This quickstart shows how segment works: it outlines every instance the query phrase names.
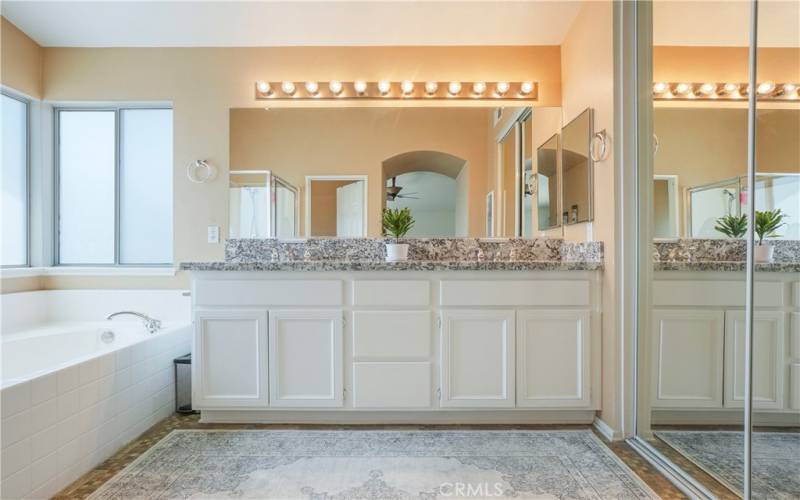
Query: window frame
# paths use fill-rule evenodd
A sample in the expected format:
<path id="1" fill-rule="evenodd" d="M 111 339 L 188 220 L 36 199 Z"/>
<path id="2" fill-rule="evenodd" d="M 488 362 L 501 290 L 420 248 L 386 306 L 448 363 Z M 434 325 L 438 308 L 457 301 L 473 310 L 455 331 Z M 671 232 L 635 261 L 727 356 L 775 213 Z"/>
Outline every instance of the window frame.
<path id="1" fill-rule="evenodd" d="M 32 182 L 31 167 L 32 140 L 31 136 L 32 130 L 31 124 L 32 114 L 31 108 L 32 100 L 22 94 L 4 86 L 0 87 L 0 94 L 6 97 L 22 103 L 25 107 L 25 118 L 26 122 L 25 131 L 25 153 L 26 157 L 25 166 L 25 250 L 25 260 L 23 264 L 15 265 L 1 264 L 0 268 L 5 269 L 18 269 L 31 267 L 31 244 L 32 238 L 31 234 L 32 226 L 31 221 L 32 199 L 31 201 L 32 193 L 31 180 Z"/>
<path id="2" fill-rule="evenodd" d="M 120 232 L 121 154 L 121 140 L 122 134 L 121 113 L 126 110 L 168 110 L 174 112 L 173 106 L 169 105 L 149 104 L 120 104 L 118 105 L 88 105 L 72 106 L 68 105 L 54 106 L 53 111 L 53 216 L 53 265 L 60 267 L 101 267 L 114 268 L 118 267 L 141 268 L 161 268 L 174 266 L 174 212 L 172 238 L 173 254 L 170 262 L 160 263 L 121 263 L 120 258 Z M 114 118 L 114 234 L 114 263 L 61 263 L 60 258 L 60 193 L 61 189 L 60 178 L 60 112 L 114 112 Z M 173 131 L 173 159 L 174 163 L 174 129 Z M 174 208 L 174 188 L 172 204 Z"/>

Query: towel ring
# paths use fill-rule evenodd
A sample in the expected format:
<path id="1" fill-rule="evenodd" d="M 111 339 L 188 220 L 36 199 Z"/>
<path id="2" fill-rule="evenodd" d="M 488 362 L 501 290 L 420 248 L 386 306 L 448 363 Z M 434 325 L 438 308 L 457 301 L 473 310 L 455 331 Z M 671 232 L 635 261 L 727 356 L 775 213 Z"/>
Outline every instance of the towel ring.
<path id="1" fill-rule="evenodd" d="M 187 168 L 187 176 L 191 182 L 200 184 L 208 182 L 214 179 L 217 174 L 217 169 L 206 160 L 197 160 L 193 162 L 190 162 Z"/>
<path id="2" fill-rule="evenodd" d="M 595 162 L 600 162 L 606 160 L 609 154 L 608 141 L 608 135 L 605 129 L 602 130 L 594 134 L 590 142 L 590 157 Z"/>

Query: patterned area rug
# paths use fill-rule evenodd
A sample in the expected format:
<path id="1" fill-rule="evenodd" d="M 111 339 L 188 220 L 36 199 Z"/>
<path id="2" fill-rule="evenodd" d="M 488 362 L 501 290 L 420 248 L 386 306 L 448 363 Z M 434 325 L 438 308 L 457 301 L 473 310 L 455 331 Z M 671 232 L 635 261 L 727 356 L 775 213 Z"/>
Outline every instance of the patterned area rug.
<path id="1" fill-rule="evenodd" d="M 753 498 L 777 499 L 800 499 L 800 433 L 770 432 L 753 432 L 752 488 Z M 654 434 L 733 491 L 738 494 L 742 491 L 743 481 L 743 433 L 735 431 L 658 431 Z"/>
<path id="2" fill-rule="evenodd" d="M 311 499 L 328 500 L 361 499 L 512 498 L 650 499 L 658 497 L 589 430 L 565 431 L 535 431 L 505 430 L 491 431 L 252 430 L 175 430 L 91 495 L 91 499 L 170 498 L 208 498 Z"/>

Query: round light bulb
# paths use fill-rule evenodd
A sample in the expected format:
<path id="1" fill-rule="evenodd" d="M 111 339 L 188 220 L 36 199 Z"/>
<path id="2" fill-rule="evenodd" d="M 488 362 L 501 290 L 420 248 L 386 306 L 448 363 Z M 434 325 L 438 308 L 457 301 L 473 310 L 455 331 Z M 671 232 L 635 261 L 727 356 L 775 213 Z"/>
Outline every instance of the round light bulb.
<path id="1" fill-rule="evenodd" d="M 690 84 L 686 83 L 678 83 L 675 89 L 677 94 L 686 94 L 690 91 L 692 87 Z"/>
<path id="2" fill-rule="evenodd" d="M 783 92 L 786 94 L 790 94 L 794 93 L 797 89 L 797 86 L 794 84 L 788 83 L 783 85 Z"/>
<path id="3" fill-rule="evenodd" d="M 724 92 L 727 94 L 731 94 L 737 92 L 739 88 L 739 84 L 730 83 L 726 83 L 723 87 Z"/>
<path id="4" fill-rule="evenodd" d="M 308 93 L 308 94 L 313 96 L 317 94 L 319 90 L 319 86 L 317 82 L 315 81 L 309 81 L 305 83 L 305 88 Z"/>
<path id="5" fill-rule="evenodd" d="M 271 87 L 269 83 L 264 81 L 259 81 L 257 84 L 257 88 L 259 92 L 263 94 L 267 94 L 271 93 Z"/>
<path id="6" fill-rule="evenodd" d="M 401 89 L 404 95 L 405 94 L 411 94 L 414 90 L 414 83 L 411 81 L 403 81 L 401 84 Z"/>
<path id="7" fill-rule="evenodd" d="M 354 82 L 354 88 L 357 93 L 362 94 L 366 91 L 367 87 L 367 83 L 364 81 L 359 80 Z"/>
<path id="8" fill-rule="evenodd" d="M 438 83 L 436 82 L 430 81 L 425 83 L 425 92 L 430 95 L 432 95 L 436 93 L 438 89 Z"/>
<path id="9" fill-rule="evenodd" d="M 379 91 L 381 95 L 385 95 L 389 93 L 391 89 L 391 83 L 388 81 L 383 80 L 378 82 L 377 86 Z"/>
<path id="10" fill-rule="evenodd" d="M 343 90 L 343 86 L 341 82 L 340 81 L 332 80 L 334 81 L 330 81 L 328 86 L 330 91 L 333 95 L 339 95 L 342 91 Z"/>
<path id="11" fill-rule="evenodd" d="M 534 86 L 532 82 L 528 81 L 524 82 L 522 82 L 520 86 L 520 94 L 524 96 L 530 94 L 533 90 Z"/>
<path id="12" fill-rule="evenodd" d="M 498 82 L 496 85 L 496 91 L 497 95 L 502 96 L 507 93 L 510 87 L 509 83 L 507 82 Z"/>
<path id="13" fill-rule="evenodd" d="M 457 82 L 453 81 L 455 82 L 450 82 L 448 86 L 448 92 L 453 96 L 454 96 L 458 95 L 461 91 L 462 86 L 460 82 Z"/>
<path id="14" fill-rule="evenodd" d="M 474 82 L 472 88 L 472 90 L 474 94 L 479 96 L 481 95 L 485 92 L 486 88 L 486 84 L 483 82 Z"/>
<path id="15" fill-rule="evenodd" d="M 757 93 L 761 95 L 765 95 L 770 94 L 775 90 L 776 86 L 774 82 L 764 82 L 759 84 L 757 88 Z"/>
<path id="16" fill-rule="evenodd" d="M 661 94 L 665 93 L 668 89 L 669 88 L 667 84 L 663 82 L 658 82 L 653 85 L 653 92 L 657 94 Z"/>
<path id="17" fill-rule="evenodd" d="M 715 93 L 716 89 L 716 84 L 710 83 L 704 83 L 700 86 L 699 91 L 704 95 L 711 95 Z"/>
<path id="18" fill-rule="evenodd" d="M 286 94 L 288 95 L 292 95 L 296 92 L 296 88 L 293 82 L 289 81 L 284 81 L 281 86 L 282 91 Z"/>

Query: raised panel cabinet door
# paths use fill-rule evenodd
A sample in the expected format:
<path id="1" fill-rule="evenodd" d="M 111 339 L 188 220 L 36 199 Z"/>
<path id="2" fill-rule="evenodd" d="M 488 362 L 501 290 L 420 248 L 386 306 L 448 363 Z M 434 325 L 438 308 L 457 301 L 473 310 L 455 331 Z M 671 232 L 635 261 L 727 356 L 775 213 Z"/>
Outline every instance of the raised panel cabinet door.
<path id="1" fill-rule="evenodd" d="M 779 311 L 756 311 L 754 317 L 753 344 L 753 400 L 755 409 L 781 409 L 785 407 L 784 386 L 787 364 L 785 360 L 785 326 L 784 313 Z M 725 407 L 744 407 L 744 382 L 745 312 L 740 310 L 725 312 Z"/>
<path id="2" fill-rule="evenodd" d="M 587 407 L 591 406 L 590 393 L 590 362 L 591 358 L 590 313 L 585 310 L 531 311 L 518 311 L 517 320 L 517 407 Z"/>
<path id="3" fill-rule="evenodd" d="M 683 310 L 654 309 L 652 318 L 651 347 L 651 398 L 653 407 L 666 408 L 722 408 L 724 316 L 723 311 Z"/>
<path id="4" fill-rule="evenodd" d="M 192 368 L 193 406 L 198 409 L 211 408 L 266 408 L 268 404 L 267 312 L 262 310 L 227 309 L 223 310 L 196 310 L 194 316 L 194 356 Z"/>
<path id="5" fill-rule="evenodd" d="M 513 310 L 450 310 L 442 311 L 441 352 L 441 407 L 515 407 L 515 315 Z"/>
<path id="6" fill-rule="evenodd" d="M 339 310 L 270 310 L 269 315 L 270 405 L 274 407 L 341 407 L 343 403 L 343 312 Z"/>

